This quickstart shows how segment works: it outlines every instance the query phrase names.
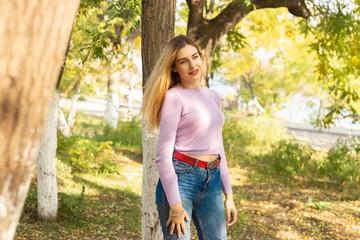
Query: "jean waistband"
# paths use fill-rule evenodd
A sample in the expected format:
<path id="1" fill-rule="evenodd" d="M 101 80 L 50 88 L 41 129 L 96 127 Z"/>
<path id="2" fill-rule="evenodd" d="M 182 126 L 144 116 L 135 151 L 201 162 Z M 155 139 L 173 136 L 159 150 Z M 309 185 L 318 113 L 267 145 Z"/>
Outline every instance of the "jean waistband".
<path id="1" fill-rule="evenodd" d="M 181 161 L 194 165 L 197 163 L 197 166 L 200 167 L 210 170 L 215 168 L 220 165 L 221 159 L 221 158 L 219 155 L 217 159 L 210 161 L 209 162 L 200 160 L 183 154 L 178 152 L 175 152 L 174 155 L 175 158 Z"/>

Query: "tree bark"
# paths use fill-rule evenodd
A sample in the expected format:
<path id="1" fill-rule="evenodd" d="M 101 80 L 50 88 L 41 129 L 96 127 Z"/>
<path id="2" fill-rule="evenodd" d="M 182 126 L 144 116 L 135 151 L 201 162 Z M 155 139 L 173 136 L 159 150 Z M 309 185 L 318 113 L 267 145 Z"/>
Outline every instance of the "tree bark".
<path id="1" fill-rule="evenodd" d="M 208 81 L 208 76 L 210 69 L 212 59 L 211 58 L 215 49 L 221 38 L 237 25 L 248 13 L 254 10 L 254 6 L 259 9 L 262 8 L 272 8 L 287 7 L 293 15 L 306 18 L 310 16 L 310 13 L 303 0 L 252 0 L 253 5 L 247 6 L 245 1 L 234 0 L 218 15 L 212 19 L 207 19 L 204 16 L 204 12 L 206 0 L 187 0 L 187 4 L 189 8 L 189 13 L 187 29 L 187 35 L 197 43 L 201 49 L 205 57 L 204 72 L 205 79 Z"/>
<path id="2" fill-rule="evenodd" d="M 45 123 L 48 112 L 48 108 L 56 85 L 79 3 L 79 0 L 72 1 L 58 0 L 47 1 L 43 0 L 14 0 L 12 1 L 1 1 L 0 16 L 0 120 L 0 157 L 0 240 L 6 240 L 13 239 L 29 186 Z"/>
<path id="3" fill-rule="evenodd" d="M 56 160 L 57 138 L 57 125 L 58 119 L 59 97 L 59 91 L 60 90 L 56 89 L 53 96 L 52 102 L 51 102 L 48 116 L 43 136 L 42 136 L 40 148 L 37 159 L 37 199 L 38 205 L 37 210 L 39 220 L 46 220 L 52 221 L 56 220 L 57 215 L 58 203 L 57 191 L 56 170 Z"/>
<path id="4" fill-rule="evenodd" d="M 176 0 L 159 1 L 155 0 L 142 0 L 142 39 L 141 43 L 142 47 L 143 85 L 144 86 L 152 70 L 161 51 L 174 35 L 175 12 L 176 4 Z M 142 239 L 146 239 L 150 240 L 157 239 L 162 239 L 162 235 L 161 228 L 155 203 L 155 189 L 158 179 L 158 171 L 155 160 L 157 145 L 157 132 L 148 132 L 143 123 L 142 133 L 143 143 L 143 173 L 142 196 Z"/>

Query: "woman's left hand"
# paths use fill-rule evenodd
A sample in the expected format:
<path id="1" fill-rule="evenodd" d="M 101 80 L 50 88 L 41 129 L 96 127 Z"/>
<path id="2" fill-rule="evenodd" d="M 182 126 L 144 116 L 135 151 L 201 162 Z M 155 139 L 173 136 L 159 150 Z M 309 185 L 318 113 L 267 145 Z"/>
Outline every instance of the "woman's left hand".
<path id="1" fill-rule="evenodd" d="M 227 226 L 231 226 L 236 223 L 237 217 L 237 210 L 235 206 L 235 204 L 233 199 L 233 195 L 231 192 L 230 194 L 226 194 L 225 205 L 227 217 L 226 215 L 226 224 Z"/>

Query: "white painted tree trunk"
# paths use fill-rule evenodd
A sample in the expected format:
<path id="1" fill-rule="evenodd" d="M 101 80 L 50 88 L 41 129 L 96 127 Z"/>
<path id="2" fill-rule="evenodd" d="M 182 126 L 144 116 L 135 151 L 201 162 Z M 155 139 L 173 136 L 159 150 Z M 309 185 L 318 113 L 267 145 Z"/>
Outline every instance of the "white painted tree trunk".
<path id="1" fill-rule="evenodd" d="M 72 136 L 72 134 L 69 126 L 66 120 L 65 116 L 63 112 L 59 107 L 58 110 L 58 129 L 64 136 L 68 137 Z"/>
<path id="2" fill-rule="evenodd" d="M 12 0 L 10 1 L 1 1 L 0 16 L 0 120 L 0 240 L 9 240 L 13 239 L 22 210 L 28 190 L 45 125 L 49 107 L 61 70 L 77 10 L 80 0 L 69 1 L 65 0 Z"/>
<path id="3" fill-rule="evenodd" d="M 130 66 L 128 69 L 129 75 L 128 85 L 129 89 L 128 98 L 128 115 L 127 117 L 129 122 L 131 121 L 133 117 L 132 112 L 133 89 L 133 81 L 134 83 L 133 74 L 133 70 Z M 133 65 L 133 51 L 130 51 L 130 56 L 129 61 L 130 65 Z"/>
<path id="4" fill-rule="evenodd" d="M 110 61 L 110 68 L 108 74 L 108 86 L 107 101 L 105 113 L 104 118 L 105 123 L 109 126 L 113 128 L 116 128 L 118 124 L 119 116 L 119 90 L 120 72 L 118 72 L 114 74 L 113 70 L 116 63 L 114 56 Z"/>
<path id="5" fill-rule="evenodd" d="M 48 116 L 37 159 L 37 200 L 38 204 L 37 211 L 39 220 L 48 220 L 52 221 L 56 220 L 57 215 L 58 203 L 57 183 L 56 178 L 56 160 L 57 138 L 57 125 L 58 119 L 59 97 L 59 92 L 56 88 L 50 107 Z"/>
<path id="6" fill-rule="evenodd" d="M 159 240 L 163 238 L 156 205 L 155 202 L 155 192 L 157 183 L 159 178 L 158 173 L 158 169 L 155 160 L 157 150 L 158 132 L 150 132 L 144 127 L 144 123 L 143 121 L 142 133 L 143 155 L 143 172 L 142 195 L 142 240 Z"/>
<path id="7" fill-rule="evenodd" d="M 243 111 L 242 103 L 241 92 L 241 80 L 238 80 L 236 83 L 237 100 L 237 104 L 239 113 L 242 113 Z"/>
<path id="8" fill-rule="evenodd" d="M 132 98 L 133 92 L 133 84 L 132 73 L 130 69 L 129 80 L 129 86 L 128 103 L 128 121 L 131 121 L 133 116 L 132 115 L 132 102 L 133 96 Z"/>
<path id="9" fill-rule="evenodd" d="M 118 123 L 119 117 L 119 96 L 118 92 L 108 92 L 107 97 L 106 112 L 105 110 L 104 120 L 106 124 L 113 128 L 116 128 Z"/>
<path id="10" fill-rule="evenodd" d="M 70 127 L 74 126 L 76 117 L 77 110 L 78 104 L 78 99 L 79 95 L 77 90 L 76 93 L 72 96 L 71 107 L 70 112 L 69 110 L 68 122 L 68 126 Z"/>
<path id="11" fill-rule="evenodd" d="M 143 87 L 145 86 L 158 57 L 161 51 L 174 35 L 175 23 L 176 0 L 159 1 L 155 0 L 142 0 L 142 21 L 141 25 L 142 41 L 141 39 L 142 52 Z M 155 192 L 158 179 L 158 170 L 155 162 L 155 158 L 157 150 L 157 133 L 149 133 L 143 126 L 142 130 L 143 156 L 143 175 L 142 198 L 142 240 L 154 240 L 163 239 L 160 222 L 158 216 L 157 209 L 155 203 Z"/>

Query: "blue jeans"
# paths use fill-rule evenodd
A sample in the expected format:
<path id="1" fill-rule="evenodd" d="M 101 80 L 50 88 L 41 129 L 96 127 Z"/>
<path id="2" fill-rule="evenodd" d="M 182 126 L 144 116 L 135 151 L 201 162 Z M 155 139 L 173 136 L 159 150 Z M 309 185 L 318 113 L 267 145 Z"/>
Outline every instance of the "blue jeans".
<path id="1" fill-rule="evenodd" d="M 223 201 L 221 188 L 220 167 L 215 168 L 211 170 L 191 165 L 174 158 L 173 159 L 173 165 L 178 177 L 179 192 L 180 194 L 182 206 L 193 220 L 197 230 L 199 240 L 227 240 L 227 234 Z M 177 237 L 176 230 L 170 236 L 170 226 L 166 228 L 166 223 L 169 217 L 169 212 L 170 208 L 162 185 L 160 180 L 159 180 L 156 191 L 156 201 L 161 225 L 163 231 L 164 239 L 169 240 L 173 239 L 190 240 L 190 221 L 185 222 L 186 230 L 186 234 L 182 234 L 180 238 Z"/>

